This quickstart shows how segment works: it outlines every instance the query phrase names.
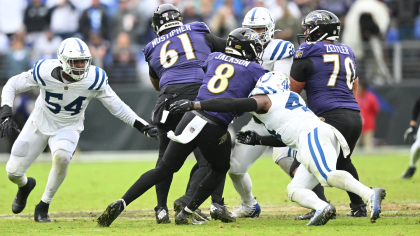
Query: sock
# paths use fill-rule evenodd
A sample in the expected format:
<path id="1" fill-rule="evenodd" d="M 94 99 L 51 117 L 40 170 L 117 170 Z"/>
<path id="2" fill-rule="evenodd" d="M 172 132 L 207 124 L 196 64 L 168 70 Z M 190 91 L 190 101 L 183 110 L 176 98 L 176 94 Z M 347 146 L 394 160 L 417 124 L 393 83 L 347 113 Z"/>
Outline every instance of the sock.
<path id="1" fill-rule="evenodd" d="M 366 200 L 370 199 L 371 195 L 373 194 L 373 190 L 367 187 L 357 180 L 349 173 L 345 171 L 338 170 L 334 170 L 329 173 L 327 183 L 331 186 L 357 194 L 359 196 L 363 199 Z M 364 203 L 363 201 L 362 199 L 362 203 Z"/>
<path id="2" fill-rule="evenodd" d="M 54 196 L 66 177 L 68 170 L 68 166 L 70 162 L 71 154 L 62 150 L 58 150 L 54 155 L 54 159 L 51 171 L 50 171 L 46 188 L 41 199 L 44 203 L 50 204 L 52 201 Z"/>
<path id="3" fill-rule="evenodd" d="M 328 204 L 328 203 L 319 199 L 315 193 L 308 189 L 301 188 L 294 190 L 291 199 L 294 203 L 295 202 L 301 206 L 311 209 L 315 210 L 319 210 L 325 208 Z"/>
<path id="4" fill-rule="evenodd" d="M 252 183 L 251 178 L 250 178 L 248 173 L 244 173 L 246 174 L 240 175 L 229 174 L 233 184 L 236 190 L 239 194 L 242 200 L 243 204 L 250 206 L 254 205 L 255 201 L 254 197 L 252 193 Z"/>
<path id="5" fill-rule="evenodd" d="M 167 207 L 167 199 L 172 181 L 173 177 L 173 175 L 170 175 L 169 177 L 159 183 L 157 183 L 155 187 L 156 191 L 157 201 L 157 205 L 160 207 Z"/>
<path id="6" fill-rule="evenodd" d="M 193 177 L 194 173 L 198 170 L 199 166 L 197 162 L 193 167 L 190 172 L 189 180 L 187 186 L 185 195 L 186 195 L 190 186 L 192 177 Z"/>
<path id="7" fill-rule="evenodd" d="M 203 167 L 198 168 L 194 173 L 189 183 L 189 188 L 187 189 L 186 196 L 192 198 L 192 197 L 196 191 L 199 185 L 207 175 L 209 171 L 207 166 L 203 166 Z"/>
<path id="8" fill-rule="evenodd" d="M 49 208 L 50 204 L 46 203 L 41 200 L 36 206 L 36 210 L 41 211 L 48 212 L 49 210 Z"/>
<path id="9" fill-rule="evenodd" d="M 225 186 L 226 175 L 225 175 L 223 180 L 221 184 L 219 186 L 211 195 L 212 202 L 216 203 L 220 205 L 224 205 L 224 201 L 222 197 L 223 197 L 224 186 Z"/>
<path id="10" fill-rule="evenodd" d="M 355 180 L 359 180 L 358 174 L 356 169 L 351 161 L 349 160 L 345 165 L 340 168 L 339 169 L 337 164 L 337 168 L 338 170 L 342 170 L 348 172 Z M 353 192 L 350 191 L 349 193 L 349 191 L 347 192 L 350 199 L 351 203 L 356 204 L 363 204 L 364 202 L 362 198 L 358 195 Z"/>
<path id="11" fill-rule="evenodd" d="M 416 141 L 411 147 L 410 158 L 410 167 L 415 168 L 416 168 L 418 161 L 420 157 L 420 141 Z M 419 139 L 420 139 L 420 137 L 416 137 Z"/>
<path id="12" fill-rule="evenodd" d="M 319 184 L 315 186 L 312 190 L 318 197 L 320 199 L 326 202 L 327 202 L 327 200 L 324 193 L 324 188 L 320 185 L 322 184 Z"/>
<path id="13" fill-rule="evenodd" d="M 26 186 L 26 185 L 28 181 L 28 180 L 25 174 L 22 176 L 15 176 L 9 173 L 8 172 L 8 177 L 10 181 L 18 185 L 19 188 Z"/>

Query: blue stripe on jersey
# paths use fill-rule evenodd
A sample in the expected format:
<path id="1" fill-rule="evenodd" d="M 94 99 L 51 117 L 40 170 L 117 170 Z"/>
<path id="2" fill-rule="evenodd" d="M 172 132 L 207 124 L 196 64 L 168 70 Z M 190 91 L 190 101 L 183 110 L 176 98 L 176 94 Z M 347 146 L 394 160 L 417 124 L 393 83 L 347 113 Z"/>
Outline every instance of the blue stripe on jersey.
<path id="1" fill-rule="evenodd" d="M 322 170 L 319 164 L 316 156 L 312 146 L 311 139 L 311 132 L 308 136 L 308 143 L 311 154 L 314 161 L 318 170 L 322 176 L 323 176 L 326 181 L 328 177 L 327 176 Z"/>
<path id="2" fill-rule="evenodd" d="M 287 156 L 290 157 L 291 157 L 291 147 L 290 149 L 289 147 Z"/>
<path id="3" fill-rule="evenodd" d="M 95 80 L 93 84 L 88 88 L 88 90 L 92 90 L 96 85 L 98 81 L 99 75 L 99 69 L 97 66 L 95 69 Z"/>
<path id="4" fill-rule="evenodd" d="M 102 73 L 102 79 L 100 84 L 96 90 L 99 90 L 103 84 L 105 80 L 105 71 L 101 69 Z"/>
<path id="5" fill-rule="evenodd" d="M 269 86 L 266 86 L 266 88 L 270 90 L 274 93 L 276 93 L 278 92 Z"/>
<path id="6" fill-rule="evenodd" d="M 282 50 L 282 51 L 277 59 L 278 60 L 280 60 L 282 58 L 286 51 L 288 46 L 292 43 L 288 42 L 284 45 L 284 46 Z"/>
<path id="7" fill-rule="evenodd" d="M 257 88 L 261 90 L 266 94 L 270 94 L 269 90 L 268 92 L 264 87 L 259 87 Z"/>
<path id="8" fill-rule="evenodd" d="M 319 141 L 318 134 L 318 128 L 315 128 L 314 136 L 315 142 L 321 157 L 321 159 L 324 165 L 326 170 L 329 172 L 331 172 L 331 171 L 328 166 L 326 162 L 325 156 Z"/>
<path id="9" fill-rule="evenodd" d="M 37 68 L 37 69 L 36 73 L 38 78 L 44 87 L 45 86 L 46 86 L 45 82 L 44 82 L 39 73 L 39 69 L 41 65 L 46 59 L 43 59 L 39 64 Z"/>
<path id="10" fill-rule="evenodd" d="M 34 66 L 32 72 L 33 76 L 35 81 L 38 82 L 37 79 L 36 72 L 36 68 L 38 64 L 39 61 L 37 61 Z"/>
<path id="11" fill-rule="evenodd" d="M 251 17 L 251 21 L 254 21 L 255 14 L 257 10 L 257 8 L 255 8 L 253 12 Z"/>
<path id="12" fill-rule="evenodd" d="M 281 45 L 284 41 L 281 40 L 276 46 L 270 58 L 270 60 L 273 60 L 279 49 Z"/>
<path id="13" fill-rule="evenodd" d="M 84 51 L 80 42 L 78 39 L 75 39 L 79 45 L 82 55 L 84 52 Z"/>
<path id="14" fill-rule="evenodd" d="M 65 48 L 66 44 L 67 43 L 65 43 L 61 52 L 59 53 L 62 54 Z"/>

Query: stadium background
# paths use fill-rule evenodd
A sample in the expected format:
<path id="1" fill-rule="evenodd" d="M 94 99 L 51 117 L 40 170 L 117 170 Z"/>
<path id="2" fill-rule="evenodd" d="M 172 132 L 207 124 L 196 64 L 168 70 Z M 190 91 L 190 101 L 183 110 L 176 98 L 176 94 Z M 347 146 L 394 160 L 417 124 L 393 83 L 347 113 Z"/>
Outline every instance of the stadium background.
<path id="1" fill-rule="evenodd" d="M 0 0 L 0 89 L 6 83 L 8 78 L 23 71 L 30 69 L 37 60 L 45 58 L 56 58 L 56 49 L 63 38 L 75 36 L 81 38 L 89 45 L 93 58 L 93 64 L 104 68 L 109 77 L 109 83 L 122 99 L 142 117 L 148 120 L 158 94 L 152 87 L 148 77 L 148 67 L 141 50 L 155 36 L 150 26 L 152 13 L 160 3 L 173 3 L 183 12 L 184 22 L 204 21 L 214 34 L 224 38 L 233 29 L 239 27 L 246 12 L 255 6 L 267 7 L 275 19 L 277 28 L 283 30 L 274 37 L 292 41 L 297 49 L 296 33 L 302 33 L 301 20 L 309 12 L 316 9 L 326 9 L 338 15 L 342 22 L 341 41 L 355 49 L 359 79 L 368 82 L 370 90 L 375 93 L 380 103 L 380 108 L 374 142 L 376 146 L 404 145 L 402 137 L 411 117 L 411 111 L 415 100 L 420 94 L 419 64 L 420 50 L 420 20 L 418 0 L 263 0 L 93 0 Z M 86 113 L 85 130 L 80 136 L 79 151 L 157 150 L 157 142 L 146 138 L 110 114 L 99 101 L 92 100 Z M 33 91 L 17 96 L 15 103 L 15 119 L 22 126 L 33 108 L 38 91 Z M 370 23 L 365 16 L 370 14 L 377 27 L 360 37 L 358 33 L 361 26 Z M 5 154 L 10 151 L 11 145 L 16 137 L 0 140 L 0 152 Z M 236 131 L 249 120 L 250 116 L 246 115 L 232 124 Z"/>

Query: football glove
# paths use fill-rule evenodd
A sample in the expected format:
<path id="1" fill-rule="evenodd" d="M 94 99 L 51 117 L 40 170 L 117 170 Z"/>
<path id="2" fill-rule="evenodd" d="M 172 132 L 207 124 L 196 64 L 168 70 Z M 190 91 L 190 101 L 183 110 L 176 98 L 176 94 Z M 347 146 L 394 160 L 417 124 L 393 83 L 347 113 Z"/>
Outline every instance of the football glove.
<path id="1" fill-rule="evenodd" d="M 6 105 L 2 107 L 0 113 L 0 138 L 6 137 L 12 135 L 13 129 L 17 132 L 20 133 L 20 131 L 15 121 L 13 120 L 12 115 L 12 108 Z"/>
<path id="2" fill-rule="evenodd" d="M 194 101 L 191 101 L 187 99 L 182 99 L 180 100 L 175 102 L 170 105 L 168 111 L 171 113 L 182 113 L 187 112 L 193 110 L 194 110 Z"/>
<path id="3" fill-rule="evenodd" d="M 257 145 L 261 145 L 261 141 L 260 136 L 257 132 L 250 130 L 248 131 L 244 131 L 246 132 L 241 131 L 237 133 L 237 137 L 236 137 L 238 142 L 247 145 L 253 145 L 253 146 Z"/>
<path id="4" fill-rule="evenodd" d="M 410 137 L 414 140 L 416 140 L 416 136 L 417 128 L 414 126 L 409 127 L 405 132 L 404 135 L 404 142 L 407 143 L 409 142 Z"/>
<path id="5" fill-rule="evenodd" d="M 156 128 L 152 126 L 146 126 L 142 128 L 141 132 L 149 138 L 156 139 L 157 141 L 158 137 L 158 133 L 157 128 Z"/>

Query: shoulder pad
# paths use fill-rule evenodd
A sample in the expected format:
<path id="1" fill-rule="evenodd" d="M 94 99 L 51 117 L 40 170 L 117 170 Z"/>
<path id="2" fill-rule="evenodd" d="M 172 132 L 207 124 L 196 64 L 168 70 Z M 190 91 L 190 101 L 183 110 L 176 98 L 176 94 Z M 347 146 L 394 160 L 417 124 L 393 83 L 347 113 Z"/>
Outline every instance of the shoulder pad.
<path id="1" fill-rule="evenodd" d="M 43 59 L 36 62 L 32 70 L 33 76 L 36 82 L 41 84 L 46 87 L 46 82 L 47 80 L 51 75 L 52 70 L 55 68 L 60 66 L 60 64 L 58 60 L 54 59 Z"/>
<path id="2" fill-rule="evenodd" d="M 192 28 L 192 30 L 199 31 L 207 33 L 210 33 L 211 32 L 207 25 L 203 22 L 193 22 L 186 25 L 190 25 Z"/>
<path id="3" fill-rule="evenodd" d="M 318 44 L 315 42 L 308 42 L 310 43 L 305 43 L 300 46 L 299 46 L 294 55 L 294 57 L 295 59 L 308 57 L 315 56 L 319 56 L 323 54 L 324 54 L 324 49 L 322 48 L 322 44 Z"/>
<path id="4" fill-rule="evenodd" d="M 108 84 L 108 78 L 105 71 L 104 70 L 100 68 L 95 66 L 91 66 L 88 77 L 83 80 L 87 80 L 86 82 L 90 84 L 88 88 L 88 90 L 101 90 L 105 88 Z"/>
<path id="5" fill-rule="evenodd" d="M 272 39 L 273 42 L 269 43 L 272 44 L 269 48 L 272 52 L 270 58 L 270 60 L 280 60 L 286 58 L 292 57 L 294 54 L 294 46 L 291 42 L 283 40 L 278 40 Z"/>

